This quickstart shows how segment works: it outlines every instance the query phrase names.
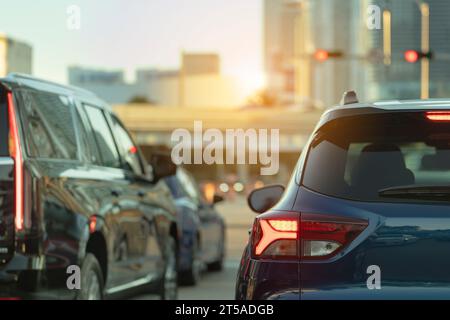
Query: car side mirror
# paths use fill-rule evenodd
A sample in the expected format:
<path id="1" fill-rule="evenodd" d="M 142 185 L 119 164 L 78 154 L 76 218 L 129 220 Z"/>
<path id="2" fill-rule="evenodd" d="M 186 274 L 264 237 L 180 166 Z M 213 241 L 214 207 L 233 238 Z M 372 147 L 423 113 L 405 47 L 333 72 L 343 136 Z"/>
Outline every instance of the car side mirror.
<path id="1" fill-rule="evenodd" d="M 283 193 L 284 193 L 285 187 L 281 185 L 271 185 L 273 186 L 268 186 L 258 189 L 253 190 L 248 197 L 248 204 L 251 210 L 257 213 L 263 213 L 275 205 L 281 198 Z"/>
<path id="2" fill-rule="evenodd" d="M 225 201 L 223 200 L 225 199 L 221 196 L 217 194 L 214 194 L 213 201 L 213 205 L 217 204 L 217 203 Z"/>
<path id="3" fill-rule="evenodd" d="M 170 155 L 160 154 L 155 154 L 151 156 L 151 160 L 150 162 L 153 169 L 153 173 L 154 181 L 157 181 L 165 177 L 175 175 L 177 170 L 177 166 L 173 163 L 171 158 Z"/>

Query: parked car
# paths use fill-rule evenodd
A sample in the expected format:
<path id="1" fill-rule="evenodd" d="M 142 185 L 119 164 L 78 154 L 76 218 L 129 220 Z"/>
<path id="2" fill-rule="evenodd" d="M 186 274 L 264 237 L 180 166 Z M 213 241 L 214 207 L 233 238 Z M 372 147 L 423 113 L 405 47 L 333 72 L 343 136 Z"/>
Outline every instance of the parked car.
<path id="1" fill-rule="evenodd" d="M 179 224 L 181 230 L 179 258 L 179 279 L 182 284 L 191 285 L 195 285 L 198 281 L 202 270 L 206 267 L 212 271 L 218 271 L 222 269 L 225 252 L 225 222 L 221 216 L 214 207 L 215 204 L 223 200 L 223 198 L 216 195 L 212 204 L 207 202 L 204 198 L 193 176 L 183 168 L 179 167 L 175 175 L 166 177 L 165 180 L 174 198 L 178 210 Z"/>
<path id="2" fill-rule="evenodd" d="M 177 294 L 177 269 L 178 243 L 176 215 L 168 188 L 164 183 L 153 178 L 151 172 L 160 177 L 173 174 L 176 168 L 169 165 L 149 167 L 129 133 L 108 105 L 89 92 L 21 75 L 11 75 L 0 80 L 0 296 L 26 299 L 43 298 L 98 299 L 115 297 L 131 289 L 137 288 L 156 293 L 163 299 L 175 299 Z M 77 266 L 80 272 L 81 288 L 69 286 L 72 273 L 76 276 Z"/>
<path id="3" fill-rule="evenodd" d="M 283 186 L 270 186 L 254 191 L 249 197 L 249 204 L 254 211 L 260 214 L 256 217 L 248 245 L 243 254 L 236 287 L 236 299 L 450 299 L 450 242 L 441 240 L 450 237 L 450 100 L 391 101 L 368 104 L 358 103 L 353 93 L 345 95 L 342 105 L 332 108 L 323 115 L 301 155 L 291 181 L 285 190 Z"/>

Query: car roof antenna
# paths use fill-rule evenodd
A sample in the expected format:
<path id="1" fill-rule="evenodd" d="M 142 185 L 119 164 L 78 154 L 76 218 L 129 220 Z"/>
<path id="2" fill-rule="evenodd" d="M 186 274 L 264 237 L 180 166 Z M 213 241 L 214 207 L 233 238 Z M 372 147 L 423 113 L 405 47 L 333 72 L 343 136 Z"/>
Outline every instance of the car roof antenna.
<path id="1" fill-rule="evenodd" d="M 341 100 L 340 105 L 347 105 L 357 103 L 359 102 L 358 99 L 357 95 L 355 91 L 351 90 L 352 91 L 348 91 L 344 92 L 344 93 Z"/>

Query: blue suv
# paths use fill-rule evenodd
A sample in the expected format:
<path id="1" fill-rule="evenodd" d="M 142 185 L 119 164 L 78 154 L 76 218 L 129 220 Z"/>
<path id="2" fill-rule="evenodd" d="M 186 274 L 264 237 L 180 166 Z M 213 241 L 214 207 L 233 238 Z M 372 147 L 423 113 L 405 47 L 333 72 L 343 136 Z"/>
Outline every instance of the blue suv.
<path id="1" fill-rule="evenodd" d="M 324 113 L 304 149 L 288 186 L 271 186 L 253 191 L 249 198 L 249 206 L 259 214 L 255 220 L 248 244 L 244 251 L 237 279 L 236 299 L 301 299 L 450 299 L 450 100 L 387 101 L 370 104 L 358 103 L 353 93 L 347 93 L 342 104 Z"/>

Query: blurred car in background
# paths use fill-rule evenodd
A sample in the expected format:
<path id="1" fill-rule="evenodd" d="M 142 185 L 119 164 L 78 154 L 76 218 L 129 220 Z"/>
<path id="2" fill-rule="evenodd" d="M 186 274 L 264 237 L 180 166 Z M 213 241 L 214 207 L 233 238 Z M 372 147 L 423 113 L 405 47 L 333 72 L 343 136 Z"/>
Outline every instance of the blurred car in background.
<path id="1" fill-rule="evenodd" d="M 224 199 L 220 196 L 214 194 L 212 202 L 208 202 L 204 197 L 192 175 L 184 169 L 179 167 L 175 175 L 164 178 L 175 200 L 178 212 L 180 234 L 179 263 L 179 280 L 181 284 L 190 285 L 195 285 L 198 281 L 202 270 L 206 268 L 211 271 L 218 271 L 222 269 L 225 253 L 225 221 L 213 206 Z"/>

